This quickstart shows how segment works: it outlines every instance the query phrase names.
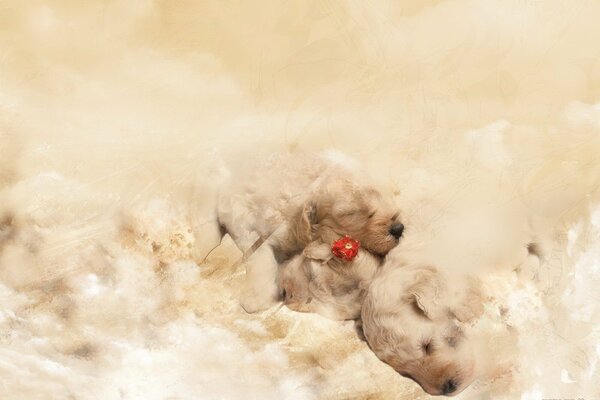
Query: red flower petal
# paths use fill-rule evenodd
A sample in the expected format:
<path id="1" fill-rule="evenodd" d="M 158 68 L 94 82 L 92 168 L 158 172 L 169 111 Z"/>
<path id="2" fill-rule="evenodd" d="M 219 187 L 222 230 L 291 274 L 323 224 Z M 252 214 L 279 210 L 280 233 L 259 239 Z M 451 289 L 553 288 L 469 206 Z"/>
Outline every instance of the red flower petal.
<path id="1" fill-rule="evenodd" d="M 356 256 L 360 247 L 360 243 L 349 236 L 345 234 L 345 236 L 339 239 L 333 243 L 332 248 L 332 252 L 336 257 L 344 259 L 346 261 L 352 261 Z"/>

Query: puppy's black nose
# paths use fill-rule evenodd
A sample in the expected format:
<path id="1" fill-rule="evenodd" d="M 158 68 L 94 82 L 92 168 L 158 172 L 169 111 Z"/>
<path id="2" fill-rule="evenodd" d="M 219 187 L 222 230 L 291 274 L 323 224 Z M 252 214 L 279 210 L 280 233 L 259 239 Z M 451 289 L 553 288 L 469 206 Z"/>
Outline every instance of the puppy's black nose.
<path id="1" fill-rule="evenodd" d="M 458 386 L 456 382 L 452 379 L 450 379 L 444 383 L 441 388 L 441 391 L 443 395 L 447 395 L 452 393 L 455 392 Z"/>
<path id="2" fill-rule="evenodd" d="M 404 229 L 404 225 L 400 223 L 398 223 L 392 225 L 389 231 L 390 234 L 396 238 L 400 238 L 402 235 Z"/>

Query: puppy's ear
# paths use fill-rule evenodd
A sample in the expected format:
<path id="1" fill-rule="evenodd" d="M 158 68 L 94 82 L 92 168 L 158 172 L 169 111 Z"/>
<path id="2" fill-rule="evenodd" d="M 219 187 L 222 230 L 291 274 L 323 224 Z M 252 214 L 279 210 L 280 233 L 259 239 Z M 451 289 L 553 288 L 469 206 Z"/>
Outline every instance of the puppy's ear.
<path id="1" fill-rule="evenodd" d="M 312 227 L 317 221 L 317 211 L 315 203 L 311 201 L 305 203 L 302 207 L 291 219 L 289 227 L 289 246 L 293 252 L 293 250 L 302 248 L 312 241 Z"/>
<path id="2" fill-rule="evenodd" d="M 328 262 L 333 256 L 332 251 L 330 246 L 325 243 L 321 241 L 313 241 L 307 245 L 302 254 L 307 258 L 323 262 Z"/>
<path id="3" fill-rule="evenodd" d="M 417 271 L 413 282 L 407 290 L 408 301 L 413 303 L 427 318 L 434 319 L 440 316 L 444 307 L 440 303 L 439 293 L 441 292 L 442 283 L 439 275 L 435 270 L 428 268 L 424 268 L 424 269 Z"/>

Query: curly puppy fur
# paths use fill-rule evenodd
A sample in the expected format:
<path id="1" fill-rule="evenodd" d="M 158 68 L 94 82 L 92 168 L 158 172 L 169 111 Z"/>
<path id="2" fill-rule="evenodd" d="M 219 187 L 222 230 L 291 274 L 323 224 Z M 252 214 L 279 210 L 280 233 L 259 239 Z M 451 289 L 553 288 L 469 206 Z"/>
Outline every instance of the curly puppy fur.
<path id="1" fill-rule="evenodd" d="M 229 177 L 222 185 L 217 206 L 218 221 L 222 228 L 222 232 L 227 232 L 245 255 L 246 273 L 246 286 L 242 295 L 242 306 L 249 312 L 256 312 L 267 308 L 280 298 L 281 292 L 277 286 L 277 268 L 280 263 L 301 252 L 312 242 L 318 240 L 329 243 L 346 234 L 360 241 L 363 249 L 378 256 L 384 256 L 397 244 L 403 228 L 398 211 L 390 198 L 373 186 L 370 179 L 362 175 L 351 158 L 332 152 L 318 155 L 274 155 L 257 163 L 237 164 L 237 170 L 231 170 Z"/>
<path id="2" fill-rule="evenodd" d="M 304 312 L 313 312 L 337 320 L 354 320 L 360 317 L 362 304 L 368 288 L 380 264 L 380 258 L 361 250 L 352 261 L 345 261 L 333 256 L 331 250 L 331 244 L 320 240 L 310 243 L 302 252 L 280 266 L 278 277 L 278 282 L 282 292 L 284 304 L 295 311 Z"/>
<path id="3" fill-rule="evenodd" d="M 465 324 L 480 316 L 483 311 L 482 302 L 473 282 L 460 289 L 452 287 L 447 276 L 434 267 L 427 265 L 414 265 L 399 263 L 395 260 L 388 260 L 371 283 L 364 301 L 361 315 L 364 334 L 371 348 L 380 359 L 388 364 L 401 374 L 414 380 L 428 393 L 434 395 L 456 395 L 470 385 L 475 376 L 475 356 L 464 330 Z"/>

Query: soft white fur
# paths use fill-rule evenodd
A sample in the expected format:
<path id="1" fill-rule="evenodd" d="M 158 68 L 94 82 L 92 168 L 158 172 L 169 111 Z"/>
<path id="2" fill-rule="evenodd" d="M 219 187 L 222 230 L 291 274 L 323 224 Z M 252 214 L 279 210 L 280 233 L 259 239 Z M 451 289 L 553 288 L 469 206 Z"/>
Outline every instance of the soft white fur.
<path id="1" fill-rule="evenodd" d="M 280 298 L 281 291 L 277 284 L 278 265 L 283 261 L 302 252 L 309 243 L 319 240 L 330 245 L 335 240 L 347 234 L 360 242 L 363 249 L 382 257 L 398 243 L 398 238 L 390 233 L 391 227 L 400 224 L 399 213 L 390 196 L 377 189 L 359 168 L 359 164 L 343 154 L 329 151 L 322 154 L 274 154 L 262 159 L 243 159 L 232 164 L 227 178 L 219 186 L 214 225 L 218 224 L 222 231 L 229 234 L 243 254 L 246 271 L 246 286 L 241 296 L 243 308 L 249 312 L 264 310 Z M 202 228 L 214 232 L 217 228 L 206 223 Z M 208 237 L 200 232 L 200 237 Z"/>
<path id="2" fill-rule="evenodd" d="M 446 212 L 432 224 L 413 219 L 412 229 L 400 246 L 389 253 L 384 264 L 375 275 L 366 295 L 361 313 L 363 332 L 370 347 L 378 357 L 402 375 L 413 379 L 428 393 L 434 395 L 457 395 L 487 372 L 483 366 L 491 345 L 479 343 L 479 332 L 473 328 L 481 318 L 487 305 L 496 294 L 495 289 L 482 283 L 491 275 L 499 273 L 511 273 L 529 278 L 537 273 L 545 242 L 542 229 L 534 224 L 520 208 L 514 204 L 502 207 L 488 205 L 489 196 L 500 195 L 490 189 L 490 193 L 461 199 L 462 204 L 453 208 L 453 212 Z"/>
<path id="3" fill-rule="evenodd" d="M 333 256 L 330 243 L 318 240 L 309 244 L 302 253 L 295 256 L 280 267 L 278 274 L 278 284 L 283 292 L 284 304 L 295 311 L 314 312 L 336 320 L 359 319 L 364 298 L 369 286 L 381 263 L 381 259 L 364 250 L 360 250 L 356 257 L 351 261 L 346 261 Z"/>
<path id="4" fill-rule="evenodd" d="M 459 393 L 472 383 L 475 377 L 475 356 L 472 345 L 466 337 L 461 327 L 462 323 L 468 322 L 481 315 L 483 308 L 483 299 L 472 286 L 457 290 L 450 285 L 448 277 L 435 267 L 427 265 L 419 265 L 388 263 L 385 267 L 374 279 L 368 291 L 362 310 L 363 331 L 370 346 L 380 359 L 389 364 L 399 373 L 415 380 L 428 393 L 434 395 Z M 445 392 L 444 385 L 454 386 L 451 392 Z"/>

